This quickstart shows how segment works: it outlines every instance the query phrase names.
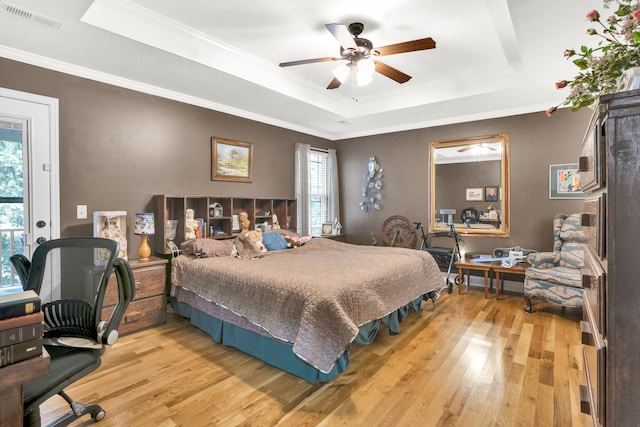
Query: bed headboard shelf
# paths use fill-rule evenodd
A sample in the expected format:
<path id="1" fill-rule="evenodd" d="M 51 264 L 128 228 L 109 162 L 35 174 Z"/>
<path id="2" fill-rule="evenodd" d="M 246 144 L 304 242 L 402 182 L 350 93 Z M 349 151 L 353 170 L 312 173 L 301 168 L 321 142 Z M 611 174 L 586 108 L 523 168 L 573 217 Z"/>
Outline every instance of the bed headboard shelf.
<path id="1" fill-rule="evenodd" d="M 273 215 L 276 215 L 281 228 L 287 228 L 286 224 L 289 223 L 289 229 L 297 230 L 297 205 L 295 199 L 283 198 L 259 198 L 216 196 L 180 196 L 161 194 L 153 197 L 156 221 L 156 233 L 153 237 L 153 246 L 155 254 L 163 254 L 167 255 L 171 253 L 167 248 L 166 220 L 179 220 L 174 241 L 178 246 L 185 240 L 185 221 L 187 209 L 192 209 L 194 213 L 194 218 L 203 220 L 202 237 L 221 239 L 234 238 L 240 230 L 234 226 L 234 215 L 238 215 L 242 211 L 247 212 L 250 222 L 250 228 L 255 229 L 256 225 L 266 223 L 273 228 Z"/>

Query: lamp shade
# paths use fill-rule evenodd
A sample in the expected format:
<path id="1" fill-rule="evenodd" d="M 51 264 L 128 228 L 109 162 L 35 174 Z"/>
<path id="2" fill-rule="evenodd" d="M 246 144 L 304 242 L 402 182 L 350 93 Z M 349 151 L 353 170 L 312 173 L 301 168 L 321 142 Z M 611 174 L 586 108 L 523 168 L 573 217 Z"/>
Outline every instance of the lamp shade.
<path id="1" fill-rule="evenodd" d="M 135 216 L 136 218 L 134 228 L 134 235 L 152 235 L 155 233 L 154 220 L 154 213 L 136 213 Z"/>

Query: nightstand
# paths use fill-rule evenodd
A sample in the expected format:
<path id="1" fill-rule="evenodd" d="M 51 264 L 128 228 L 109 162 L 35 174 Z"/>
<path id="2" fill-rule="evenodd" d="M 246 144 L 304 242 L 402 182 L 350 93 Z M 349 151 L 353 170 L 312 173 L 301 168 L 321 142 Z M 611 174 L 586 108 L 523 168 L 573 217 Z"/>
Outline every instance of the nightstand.
<path id="1" fill-rule="evenodd" d="M 134 300 L 130 302 L 118 329 L 120 335 L 124 335 L 162 324 L 166 322 L 166 308 L 165 285 L 167 274 L 168 259 L 152 257 L 145 261 L 135 260 L 129 260 L 134 277 L 136 292 Z M 102 314 L 102 319 L 108 319 L 117 301 L 117 286 L 115 274 L 112 274 L 107 289 Z"/>

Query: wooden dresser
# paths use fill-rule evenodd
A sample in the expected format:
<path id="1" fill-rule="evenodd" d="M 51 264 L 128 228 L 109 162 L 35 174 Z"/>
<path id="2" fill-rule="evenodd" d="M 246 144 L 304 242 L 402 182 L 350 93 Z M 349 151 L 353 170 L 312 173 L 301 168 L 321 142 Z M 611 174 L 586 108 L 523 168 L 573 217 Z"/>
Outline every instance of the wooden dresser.
<path id="1" fill-rule="evenodd" d="M 147 261 L 133 260 L 129 261 L 134 276 L 136 292 L 135 298 L 129 305 L 118 330 L 120 335 L 128 334 L 166 322 L 166 307 L 165 284 L 167 273 L 168 260 L 151 256 Z M 103 309 L 103 320 L 109 317 L 117 301 L 117 287 L 115 275 L 113 273 L 108 284 Z"/>
<path id="2" fill-rule="evenodd" d="M 580 159 L 581 184 L 588 193 L 584 203 L 583 225 L 588 239 L 585 274 L 583 278 L 584 293 L 583 349 L 586 377 L 580 391 L 583 412 L 591 414 L 594 425 L 609 426 L 636 426 L 640 421 L 640 308 L 640 263 L 637 257 L 640 237 L 640 89 L 601 97 L 586 134 Z"/>

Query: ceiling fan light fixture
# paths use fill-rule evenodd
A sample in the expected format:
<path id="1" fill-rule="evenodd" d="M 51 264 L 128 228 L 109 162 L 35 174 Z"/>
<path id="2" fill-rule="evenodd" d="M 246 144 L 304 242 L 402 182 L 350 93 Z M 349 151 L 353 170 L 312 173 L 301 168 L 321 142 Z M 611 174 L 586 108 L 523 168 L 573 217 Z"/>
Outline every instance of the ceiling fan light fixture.
<path id="1" fill-rule="evenodd" d="M 357 82 L 358 86 L 365 86 L 372 82 L 373 78 L 373 75 L 365 72 L 358 71 L 357 76 Z"/>
<path id="2" fill-rule="evenodd" d="M 347 79 L 351 70 L 351 68 L 346 64 L 342 64 L 332 70 L 333 75 L 342 83 L 344 83 Z"/>
<path id="3" fill-rule="evenodd" d="M 375 69 L 375 63 L 372 59 L 368 58 L 366 58 L 359 61 L 358 60 L 357 66 L 358 70 L 358 74 L 364 74 L 370 76 L 374 75 Z"/>

